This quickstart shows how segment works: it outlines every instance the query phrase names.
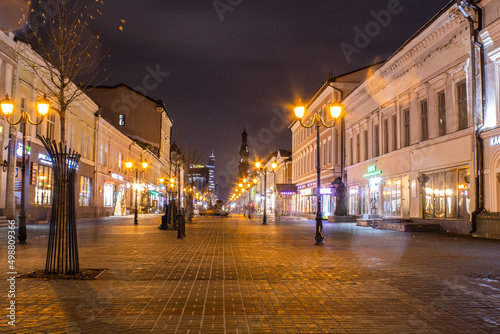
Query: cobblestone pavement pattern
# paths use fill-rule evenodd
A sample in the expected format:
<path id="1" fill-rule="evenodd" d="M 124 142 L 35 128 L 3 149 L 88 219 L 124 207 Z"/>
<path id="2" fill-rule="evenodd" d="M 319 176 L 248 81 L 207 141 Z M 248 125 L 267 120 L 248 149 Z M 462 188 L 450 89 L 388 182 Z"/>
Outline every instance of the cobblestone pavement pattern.
<path id="1" fill-rule="evenodd" d="M 197 217 L 186 227 L 187 237 L 181 240 L 176 239 L 176 231 L 161 231 L 156 228 L 160 221 L 160 215 L 141 216 L 138 227 L 131 224 L 131 218 L 79 220 L 79 247 L 81 268 L 109 268 L 95 281 L 16 279 L 16 327 L 7 326 L 7 317 L 2 315 L 0 331 L 20 333 L 331 333 L 500 333 L 500 241 L 427 233 L 415 234 L 358 227 L 352 224 L 325 224 L 325 246 L 314 246 L 314 223 L 310 221 L 284 218 L 277 224 L 273 221 L 265 227 L 257 218 L 250 220 L 240 216 L 224 218 Z M 16 267 L 23 274 L 44 267 L 47 241 L 47 225 L 28 226 L 29 245 L 16 245 Z M 5 277 L 7 270 L 6 228 L 1 228 L 1 267 Z M 2 313 L 6 314 L 8 285 L 3 279 L 0 285 L 2 297 Z"/>

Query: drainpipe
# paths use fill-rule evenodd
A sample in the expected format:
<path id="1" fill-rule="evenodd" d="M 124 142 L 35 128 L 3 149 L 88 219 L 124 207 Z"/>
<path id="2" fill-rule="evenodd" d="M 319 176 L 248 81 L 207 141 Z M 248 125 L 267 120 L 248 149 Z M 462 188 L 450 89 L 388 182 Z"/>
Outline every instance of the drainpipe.
<path id="1" fill-rule="evenodd" d="M 473 80 L 472 79 L 473 109 L 474 149 L 474 180 L 476 189 L 475 196 L 477 207 L 471 214 L 471 229 L 470 234 L 476 233 L 477 227 L 477 218 L 478 214 L 485 210 L 484 205 L 484 163 L 483 159 L 484 151 L 484 143 L 481 137 L 481 133 L 484 126 L 484 120 L 486 105 L 486 94 L 485 59 L 484 46 L 479 40 L 479 33 L 483 28 L 483 9 L 475 3 L 468 0 L 456 0 L 458 8 L 460 11 L 469 22 L 471 38 L 471 56 Z M 476 80 L 476 47 L 479 47 L 480 58 L 481 104 L 481 124 L 477 124 L 476 111 L 476 93 L 477 89 Z M 464 6 L 473 8 L 477 14 L 477 28 L 474 27 L 475 22 L 465 10 Z"/>
<path id="2" fill-rule="evenodd" d="M 99 217 L 99 208 L 98 203 L 99 195 L 97 177 L 97 163 L 98 165 L 97 157 L 98 143 L 100 126 L 100 120 L 102 108 L 98 105 L 98 110 L 94 114 L 94 143 L 93 147 L 92 158 L 94 162 L 94 166 L 93 195 L 93 199 L 94 213 L 95 217 Z"/>

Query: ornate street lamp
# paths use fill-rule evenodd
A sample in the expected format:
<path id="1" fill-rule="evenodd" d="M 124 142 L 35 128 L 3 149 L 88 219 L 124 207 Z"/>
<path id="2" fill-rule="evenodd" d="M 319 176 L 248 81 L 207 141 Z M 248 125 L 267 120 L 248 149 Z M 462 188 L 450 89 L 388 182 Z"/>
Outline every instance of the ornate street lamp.
<path id="1" fill-rule="evenodd" d="M 266 209 L 267 203 L 267 173 L 270 172 L 275 173 L 275 169 L 277 168 L 277 163 L 275 162 L 274 161 L 271 165 L 272 168 L 269 172 L 267 167 L 262 165 L 260 162 L 256 162 L 255 165 L 258 171 L 259 172 L 264 171 L 264 198 L 263 219 L 263 225 L 267 225 L 267 207 Z M 275 181 L 275 176 L 274 179 Z"/>
<path id="2" fill-rule="evenodd" d="M 306 125 L 302 122 L 305 112 L 305 106 L 301 105 L 296 106 L 294 109 L 295 114 L 301 126 L 305 128 L 310 128 L 315 125 L 317 134 L 317 188 L 316 195 L 317 199 L 316 216 L 316 234 L 315 238 L 316 242 L 316 245 L 322 245 L 324 237 L 322 233 L 323 229 L 322 219 L 321 200 L 320 195 L 321 181 L 320 174 L 321 176 L 320 151 L 320 129 L 321 125 L 327 128 L 335 126 L 337 120 L 340 116 L 342 111 L 342 105 L 337 102 L 335 102 L 330 105 L 330 113 L 334 120 L 333 125 L 327 125 L 319 113 L 315 114 L 310 124 Z"/>
<path id="3" fill-rule="evenodd" d="M 135 172 L 135 182 L 134 186 L 135 202 L 134 223 L 134 225 L 138 225 L 138 220 L 137 199 L 137 191 L 139 187 L 138 181 L 139 173 L 140 172 L 141 173 L 145 172 L 146 168 L 148 167 L 148 163 L 146 162 L 142 162 L 141 164 L 142 168 L 141 168 L 137 166 L 133 166 L 133 164 L 130 160 L 125 163 L 127 169 L 128 169 L 133 172 Z"/>
<path id="4" fill-rule="evenodd" d="M 20 244 L 25 244 L 27 236 L 26 229 L 26 213 L 25 209 L 26 185 L 26 127 L 28 123 L 37 126 L 41 123 L 49 111 L 50 107 L 50 103 L 45 96 L 37 102 L 37 122 L 32 121 L 30 115 L 25 111 L 21 112 L 20 118 L 16 121 L 10 121 L 9 118 L 13 115 L 14 107 L 14 103 L 6 93 L 6 97 L 0 101 L 0 106 L 7 122 L 12 125 L 16 125 L 20 123 L 23 136 L 22 149 L 21 180 L 21 205 L 19 217 L 19 231 L 18 238 Z M 38 122 L 38 116 L 42 117 Z"/>

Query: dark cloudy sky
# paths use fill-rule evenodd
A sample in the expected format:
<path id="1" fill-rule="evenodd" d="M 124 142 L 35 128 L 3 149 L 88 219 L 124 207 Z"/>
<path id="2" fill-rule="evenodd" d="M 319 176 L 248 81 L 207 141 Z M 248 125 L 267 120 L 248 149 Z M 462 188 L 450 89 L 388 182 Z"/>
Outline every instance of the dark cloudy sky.
<path id="1" fill-rule="evenodd" d="M 163 100 L 174 121 L 174 139 L 179 135 L 185 143 L 197 146 L 207 158 L 211 150 L 215 151 L 219 177 L 223 184 L 227 175 L 235 176 L 235 171 L 227 163 L 237 160 L 241 133 L 245 125 L 249 135 L 257 138 L 257 146 L 251 152 L 252 158 L 263 158 L 276 149 L 291 149 L 291 134 L 284 125 L 280 128 L 276 111 L 291 107 L 296 96 L 308 100 L 331 70 L 337 75 L 365 66 L 389 56 L 450 1 L 446 0 L 400 0 L 401 12 L 390 15 L 390 23 L 371 38 L 368 44 L 348 61 L 339 48 L 342 42 L 354 45 L 355 28 L 365 29 L 366 25 L 374 20 L 373 13 L 386 9 L 398 0 L 305 1 L 263 0 L 180 1 L 162 0 L 131 1 L 127 0 L 104 0 L 103 16 L 98 21 L 109 29 L 117 31 L 109 41 L 111 45 L 111 58 L 105 66 L 109 76 L 106 86 L 122 82 L 132 86 L 143 86 L 144 77 L 148 75 L 147 67 L 169 73 L 168 77 L 161 76 L 157 86 L 149 91 L 150 96 Z M 230 10 L 218 13 L 214 4 L 230 6 Z M 121 18 L 126 21 L 123 31 L 118 32 Z"/>

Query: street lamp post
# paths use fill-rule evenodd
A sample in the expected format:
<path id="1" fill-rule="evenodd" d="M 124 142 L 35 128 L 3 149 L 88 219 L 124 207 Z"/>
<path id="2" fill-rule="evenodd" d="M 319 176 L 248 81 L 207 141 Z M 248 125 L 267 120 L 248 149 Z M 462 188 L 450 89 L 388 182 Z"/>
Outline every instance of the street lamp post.
<path id="1" fill-rule="evenodd" d="M 137 190 L 139 186 L 138 184 L 138 180 L 139 172 L 141 173 L 145 171 L 148 166 L 148 162 L 142 162 L 142 169 L 136 166 L 133 166 L 133 162 L 129 161 L 125 164 L 127 168 L 133 172 L 135 172 L 135 183 L 134 190 L 135 204 L 134 221 L 134 225 L 138 225 L 138 220 L 137 199 Z"/>
<path id="2" fill-rule="evenodd" d="M 6 93 L 6 97 L 0 101 L 0 106 L 7 122 L 11 125 L 16 125 L 21 123 L 22 135 L 23 135 L 22 148 L 21 181 L 21 204 L 19 218 L 19 230 L 18 239 L 20 244 L 25 244 L 27 236 L 26 229 L 26 213 L 25 209 L 26 195 L 26 127 L 28 123 L 37 126 L 42 122 L 44 117 L 49 112 L 50 104 L 45 95 L 37 104 L 37 114 L 41 117 L 40 121 L 33 122 L 29 114 L 25 110 L 21 114 L 19 120 L 15 121 L 10 121 L 9 118 L 13 115 L 14 103 Z"/>
<path id="3" fill-rule="evenodd" d="M 260 172 L 262 167 L 264 174 L 264 198 L 263 219 L 263 225 L 267 225 L 267 207 L 266 209 L 267 203 L 267 175 L 268 169 L 259 162 L 256 162 L 255 165 L 258 171 Z M 272 171 L 274 174 L 276 167 L 277 169 L 277 163 L 273 162 L 271 166 L 272 167 Z"/>
<path id="4" fill-rule="evenodd" d="M 248 184 L 246 185 L 248 189 L 248 218 L 251 219 L 251 185 L 250 183 L 246 183 Z"/>
<path id="5" fill-rule="evenodd" d="M 316 236 L 315 234 L 316 245 L 322 245 L 324 238 L 322 232 L 323 231 L 322 216 L 321 202 L 320 193 L 321 184 L 320 143 L 320 129 L 321 125 L 327 128 L 335 126 L 337 119 L 340 115 L 342 110 L 342 106 L 339 103 L 335 102 L 330 106 L 330 113 L 334 120 L 333 125 L 327 125 L 324 121 L 322 117 L 319 113 L 315 114 L 310 124 L 306 126 L 302 121 L 305 111 L 305 107 L 300 105 L 295 107 L 294 110 L 296 116 L 301 126 L 305 128 L 310 128 L 315 125 L 317 134 L 317 178 L 316 195 L 317 199 L 316 216 Z"/>

